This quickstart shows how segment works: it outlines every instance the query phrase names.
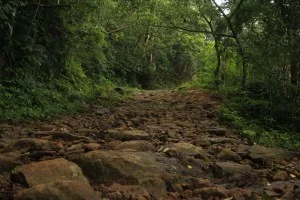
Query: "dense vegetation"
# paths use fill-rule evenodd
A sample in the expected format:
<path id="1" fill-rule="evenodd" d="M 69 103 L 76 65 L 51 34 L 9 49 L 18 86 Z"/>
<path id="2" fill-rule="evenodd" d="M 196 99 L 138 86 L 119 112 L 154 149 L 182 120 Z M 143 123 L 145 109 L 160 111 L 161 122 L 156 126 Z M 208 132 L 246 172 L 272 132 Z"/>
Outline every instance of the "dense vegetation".
<path id="1" fill-rule="evenodd" d="M 254 0 L 250 1 L 240 0 L 227 0 L 222 3 L 212 0 L 91 0 L 87 1 L 69 0 L 1 0 L 0 6 L 0 120 L 48 117 L 60 113 L 74 111 L 84 102 L 95 97 L 106 98 L 113 95 L 113 88 L 127 86 L 148 89 L 172 87 L 188 81 L 188 87 L 206 87 L 219 90 L 226 95 L 227 101 L 220 113 L 223 119 L 242 129 L 244 133 L 265 143 L 272 141 L 277 145 L 286 147 L 299 148 L 299 137 L 296 133 L 300 131 L 300 22 L 300 4 L 298 0 Z"/>

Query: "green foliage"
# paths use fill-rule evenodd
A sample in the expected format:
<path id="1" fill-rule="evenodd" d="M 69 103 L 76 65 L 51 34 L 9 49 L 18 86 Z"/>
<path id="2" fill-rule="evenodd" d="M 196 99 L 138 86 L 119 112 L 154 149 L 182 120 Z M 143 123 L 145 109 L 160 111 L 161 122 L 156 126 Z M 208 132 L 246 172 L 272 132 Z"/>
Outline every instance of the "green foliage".
<path id="1" fill-rule="evenodd" d="M 261 84 L 257 83 L 249 87 L 247 91 L 242 91 L 237 89 L 233 89 L 223 88 L 221 91 L 226 98 L 225 104 L 220 108 L 220 118 L 229 125 L 239 129 L 241 134 L 242 135 L 251 138 L 255 142 L 268 146 L 275 147 L 280 147 L 292 150 L 300 151 L 300 137 L 297 131 L 294 131 L 289 127 L 290 123 L 287 124 L 283 123 L 276 118 L 277 114 L 278 113 L 274 114 L 272 109 L 272 103 L 265 99 L 265 91 L 260 87 L 254 87 Z"/>

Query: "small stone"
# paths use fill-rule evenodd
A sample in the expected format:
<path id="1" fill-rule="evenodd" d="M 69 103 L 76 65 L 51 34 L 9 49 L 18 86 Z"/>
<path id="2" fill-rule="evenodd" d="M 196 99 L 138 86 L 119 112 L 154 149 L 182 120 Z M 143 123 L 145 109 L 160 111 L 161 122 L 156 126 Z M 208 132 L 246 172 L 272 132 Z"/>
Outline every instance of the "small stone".
<path id="1" fill-rule="evenodd" d="M 229 192 L 228 190 L 221 186 L 217 186 L 215 187 L 203 188 L 194 190 L 193 194 L 196 195 L 200 194 L 203 199 L 208 199 L 212 197 L 216 198 L 217 197 L 222 198 L 222 199 L 227 197 Z"/>
<path id="2" fill-rule="evenodd" d="M 194 156 L 201 159 L 207 159 L 207 157 L 206 153 L 202 148 L 198 147 L 195 146 L 189 143 L 185 142 L 181 142 L 177 143 L 174 143 L 166 145 L 167 146 L 165 147 L 170 149 L 170 151 L 176 152 L 176 153 L 190 156 Z"/>
<path id="3" fill-rule="evenodd" d="M 182 195 L 184 198 L 189 198 L 193 197 L 193 191 L 189 190 L 185 190 Z"/>
<path id="4" fill-rule="evenodd" d="M 196 182 L 195 187 L 198 188 L 211 187 L 212 186 L 212 182 L 208 179 L 200 178 L 198 178 Z"/>
<path id="5" fill-rule="evenodd" d="M 131 140 L 136 140 L 141 139 L 146 140 L 151 136 L 148 133 L 142 130 L 133 129 L 129 130 L 115 129 L 109 129 L 111 130 L 107 130 L 107 137 L 112 138 L 118 140 L 124 141 Z"/>
<path id="6" fill-rule="evenodd" d="M 96 143 L 89 143 L 87 144 L 86 144 L 82 147 L 86 150 L 84 151 L 92 151 L 99 150 L 101 146 L 100 144 Z"/>
<path id="7" fill-rule="evenodd" d="M 75 151 L 83 149 L 82 148 L 82 144 L 76 144 L 74 145 L 73 145 L 68 148 L 67 147 L 67 151 Z"/>
<path id="8" fill-rule="evenodd" d="M 265 192 L 267 196 L 272 197 L 277 197 L 282 196 L 280 194 L 275 192 L 271 190 L 266 190 Z"/>
<path id="9" fill-rule="evenodd" d="M 274 176 L 273 175 L 273 180 L 276 181 L 285 181 L 289 179 L 289 175 L 286 171 L 280 170 L 279 171 L 278 170 Z"/>
<path id="10" fill-rule="evenodd" d="M 199 146 L 203 147 L 207 147 L 211 145 L 209 144 L 211 144 L 209 140 L 202 139 L 198 139 L 193 142 L 194 145 L 199 147 Z"/>
<path id="11" fill-rule="evenodd" d="M 290 174 L 290 177 L 293 179 L 295 179 L 297 176 L 293 174 Z"/>
<path id="12" fill-rule="evenodd" d="M 207 129 L 203 131 L 206 132 L 219 136 L 225 136 L 227 134 L 228 130 L 224 128 L 214 128 L 210 129 Z"/>

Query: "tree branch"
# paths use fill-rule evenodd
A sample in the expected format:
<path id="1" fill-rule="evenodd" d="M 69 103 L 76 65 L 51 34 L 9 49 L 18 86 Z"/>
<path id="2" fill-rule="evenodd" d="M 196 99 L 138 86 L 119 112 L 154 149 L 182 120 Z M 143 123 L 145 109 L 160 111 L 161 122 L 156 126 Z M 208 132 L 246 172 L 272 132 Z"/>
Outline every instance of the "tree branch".
<path id="1" fill-rule="evenodd" d="M 237 6 L 234 11 L 230 14 L 229 19 L 231 19 L 239 9 L 243 3 L 244 1 L 245 0 L 240 0 Z"/>
<path id="2" fill-rule="evenodd" d="M 69 8 L 72 6 L 70 5 L 59 5 L 61 4 L 51 5 L 40 4 L 34 3 L 28 3 L 28 5 L 35 6 L 35 7 L 50 8 L 67 8 L 65 7 Z"/>
<path id="3" fill-rule="evenodd" d="M 221 34 L 214 33 L 210 31 L 206 30 L 199 30 L 189 29 L 187 28 L 174 25 L 170 26 L 156 25 L 150 25 L 153 27 L 170 28 L 168 29 L 178 29 L 183 30 L 188 32 L 201 33 L 210 34 L 214 35 L 213 34 L 221 37 L 225 37 L 234 38 L 233 35 Z"/>

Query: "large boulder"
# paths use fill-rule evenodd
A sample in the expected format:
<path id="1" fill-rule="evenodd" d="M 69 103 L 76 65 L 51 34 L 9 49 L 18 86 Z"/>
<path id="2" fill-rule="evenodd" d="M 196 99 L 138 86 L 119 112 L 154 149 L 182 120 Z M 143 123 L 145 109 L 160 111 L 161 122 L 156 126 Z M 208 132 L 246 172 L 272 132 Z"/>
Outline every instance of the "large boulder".
<path id="1" fill-rule="evenodd" d="M 30 187 L 41 184 L 54 181 L 61 180 L 66 180 L 79 181 L 88 184 L 88 180 L 84 177 L 80 168 L 74 163 L 68 161 L 62 158 L 53 160 L 49 160 L 23 165 L 13 171 L 12 177 L 13 181 L 22 185 Z"/>
<path id="2" fill-rule="evenodd" d="M 113 151 L 92 151 L 73 159 L 73 162 L 77 163 L 81 168 L 83 172 L 92 182 L 101 184 L 104 183 L 112 183 L 116 182 L 122 184 L 138 184 L 138 180 L 146 178 L 158 178 L 167 173 L 165 167 L 160 163 L 157 160 L 158 155 L 152 153 L 144 152 L 125 152 Z"/>

